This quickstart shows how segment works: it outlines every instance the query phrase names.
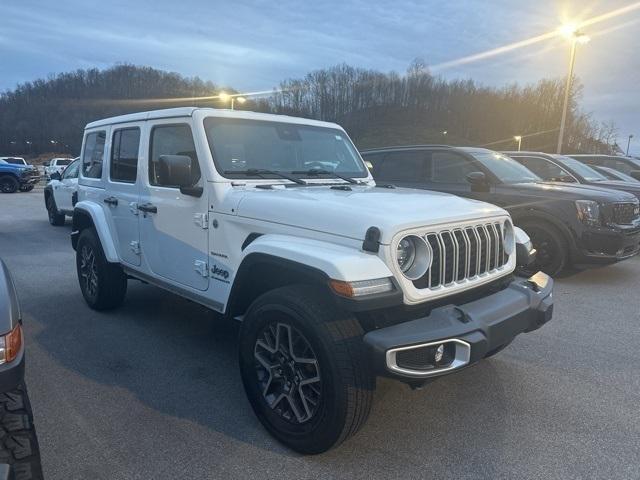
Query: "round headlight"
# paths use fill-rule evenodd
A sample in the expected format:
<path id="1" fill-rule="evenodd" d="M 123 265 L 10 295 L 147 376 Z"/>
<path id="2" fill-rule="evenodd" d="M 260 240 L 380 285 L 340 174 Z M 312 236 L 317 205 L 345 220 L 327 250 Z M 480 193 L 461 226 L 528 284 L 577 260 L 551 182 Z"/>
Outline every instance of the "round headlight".
<path id="1" fill-rule="evenodd" d="M 398 265 L 404 276 L 410 280 L 416 280 L 424 275 L 430 267 L 432 259 L 431 249 L 423 238 L 413 235 L 408 235 L 400 240 L 397 245 L 396 254 L 396 258 Z"/>
<path id="2" fill-rule="evenodd" d="M 510 256 L 513 252 L 515 247 L 515 236 L 513 224 L 508 220 L 504 222 L 503 231 L 503 241 L 505 253 Z"/>

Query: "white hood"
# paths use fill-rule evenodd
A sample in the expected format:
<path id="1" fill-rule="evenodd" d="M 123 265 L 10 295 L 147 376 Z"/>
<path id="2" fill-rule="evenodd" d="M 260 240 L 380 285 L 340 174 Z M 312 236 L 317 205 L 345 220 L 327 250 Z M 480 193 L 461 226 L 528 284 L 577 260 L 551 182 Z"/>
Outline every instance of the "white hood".
<path id="1" fill-rule="evenodd" d="M 396 233 L 406 229 L 506 215 L 506 211 L 488 203 L 457 197 L 453 195 L 430 191 L 401 188 L 389 189 L 370 186 L 351 186 L 351 191 L 337 190 L 324 186 L 265 189 L 248 188 L 238 193 L 243 198 L 239 198 L 235 214 L 239 216 L 334 234 L 362 241 L 368 228 L 374 226 L 381 230 L 381 243 L 388 244 Z"/>

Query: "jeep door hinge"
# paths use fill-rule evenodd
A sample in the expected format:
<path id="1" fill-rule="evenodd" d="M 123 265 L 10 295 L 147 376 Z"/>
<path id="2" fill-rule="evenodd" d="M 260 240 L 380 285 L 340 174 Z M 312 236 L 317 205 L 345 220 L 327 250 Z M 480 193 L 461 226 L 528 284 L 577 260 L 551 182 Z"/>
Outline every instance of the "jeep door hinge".
<path id="1" fill-rule="evenodd" d="M 136 255 L 140 255 L 141 252 L 140 247 L 140 242 L 138 241 L 131 241 L 130 243 L 130 247 L 134 254 Z"/>
<path id="2" fill-rule="evenodd" d="M 194 219 L 195 224 L 199 226 L 203 229 L 208 229 L 208 225 L 209 217 L 208 213 L 195 213 L 193 217 Z"/>
<path id="3" fill-rule="evenodd" d="M 204 277 L 208 277 L 208 265 L 206 261 L 199 260 L 195 260 L 194 263 L 194 268 L 197 273 Z"/>

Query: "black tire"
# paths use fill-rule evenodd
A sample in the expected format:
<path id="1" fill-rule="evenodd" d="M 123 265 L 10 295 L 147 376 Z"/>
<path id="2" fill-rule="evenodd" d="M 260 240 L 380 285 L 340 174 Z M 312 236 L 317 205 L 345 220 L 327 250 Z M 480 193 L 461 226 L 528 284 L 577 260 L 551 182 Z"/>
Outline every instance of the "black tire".
<path id="1" fill-rule="evenodd" d="M 57 208 L 53 194 L 46 195 L 46 206 L 48 214 L 49 223 L 54 226 L 61 226 L 65 224 L 65 215 L 58 212 Z"/>
<path id="2" fill-rule="evenodd" d="M 11 465 L 13 476 L 16 480 L 32 480 L 43 479 L 39 447 L 35 429 L 31 407 L 25 385 L 21 384 L 14 390 L 0 394 L 0 463 Z"/>
<path id="3" fill-rule="evenodd" d="M 566 240 L 561 232 L 553 225 L 546 221 L 528 220 L 517 225 L 524 230 L 530 238 L 533 246 L 537 251 L 536 259 L 534 263 L 526 267 L 520 269 L 522 274 L 529 275 L 542 271 L 553 277 L 557 277 L 570 265 L 569 250 Z"/>
<path id="4" fill-rule="evenodd" d="M 76 263 L 78 278 L 83 296 L 89 307 L 95 310 L 108 310 L 120 306 L 124 300 L 127 288 L 127 278 L 120 265 L 107 262 L 96 231 L 92 228 L 83 229 L 79 237 L 76 252 Z"/>
<path id="5" fill-rule="evenodd" d="M 26 185 L 23 185 L 19 187 L 20 192 L 29 192 L 33 190 L 34 189 L 34 185 L 30 184 Z"/>
<path id="6" fill-rule="evenodd" d="M 5 193 L 15 193 L 19 188 L 19 181 L 12 176 L 8 175 L 0 176 L 0 192 Z"/>
<path id="7" fill-rule="evenodd" d="M 363 331 L 357 320 L 348 313 L 337 309 L 325 291 L 312 286 L 297 285 L 284 287 L 265 293 L 253 302 L 244 318 L 240 333 L 240 368 L 245 390 L 253 410 L 266 429 L 278 440 L 293 450 L 306 454 L 318 454 L 338 445 L 357 432 L 367 419 L 371 408 L 375 379 L 362 339 Z M 278 367 L 267 369 L 256 357 L 264 352 L 258 343 L 259 339 L 265 340 L 274 326 L 289 325 L 289 335 L 298 334 L 298 339 L 291 342 L 295 348 L 290 348 L 296 355 L 306 357 L 301 364 L 316 371 L 312 375 L 320 380 L 313 384 L 315 390 L 306 390 L 307 395 L 303 395 L 303 384 L 309 379 L 296 362 L 293 385 L 289 395 L 298 400 L 305 396 L 304 405 L 298 402 L 299 411 L 309 417 L 301 421 L 293 415 L 292 401 L 286 397 L 280 402 L 274 401 L 270 406 L 268 396 L 272 384 L 274 393 L 269 398 L 280 398 L 282 390 L 286 391 L 287 372 Z M 301 353 L 301 336 L 307 343 L 307 349 Z M 310 367 L 308 357 L 318 362 Z M 271 372 L 265 383 L 263 374 Z M 287 327 L 281 327 L 286 337 Z M 298 375 L 304 379 L 300 384 Z"/>

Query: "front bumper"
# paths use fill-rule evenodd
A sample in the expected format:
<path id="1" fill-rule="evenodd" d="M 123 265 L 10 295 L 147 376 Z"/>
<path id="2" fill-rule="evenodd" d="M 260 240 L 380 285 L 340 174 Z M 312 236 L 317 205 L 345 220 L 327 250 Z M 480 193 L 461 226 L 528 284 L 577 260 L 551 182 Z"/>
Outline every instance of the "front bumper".
<path id="1" fill-rule="evenodd" d="M 475 363 L 494 350 L 510 342 L 519 334 L 536 330 L 551 319 L 553 310 L 553 280 L 544 273 L 540 272 L 528 279 L 516 278 L 505 289 L 466 304 L 444 306 L 432 310 L 428 316 L 368 332 L 364 337 L 364 342 L 369 348 L 377 373 L 407 381 L 425 379 L 446 374 Z M 420 367 L 417 362 L 440 344 L 452 352 L 448 362 L 440 365 Z M 399 352 L 415 354 L 412 361 L 399 361 Z"/>
<path id="2" fill-rule="evenodd" d="M 605 263 L 618 261 L 636 255 L 640 250 L 640 223 L 635 225 L 605 228 L 596 228 L 587 230 L 583 233 L 581 241 L 581 256 L 573 260 L 577 263 Z"/>

